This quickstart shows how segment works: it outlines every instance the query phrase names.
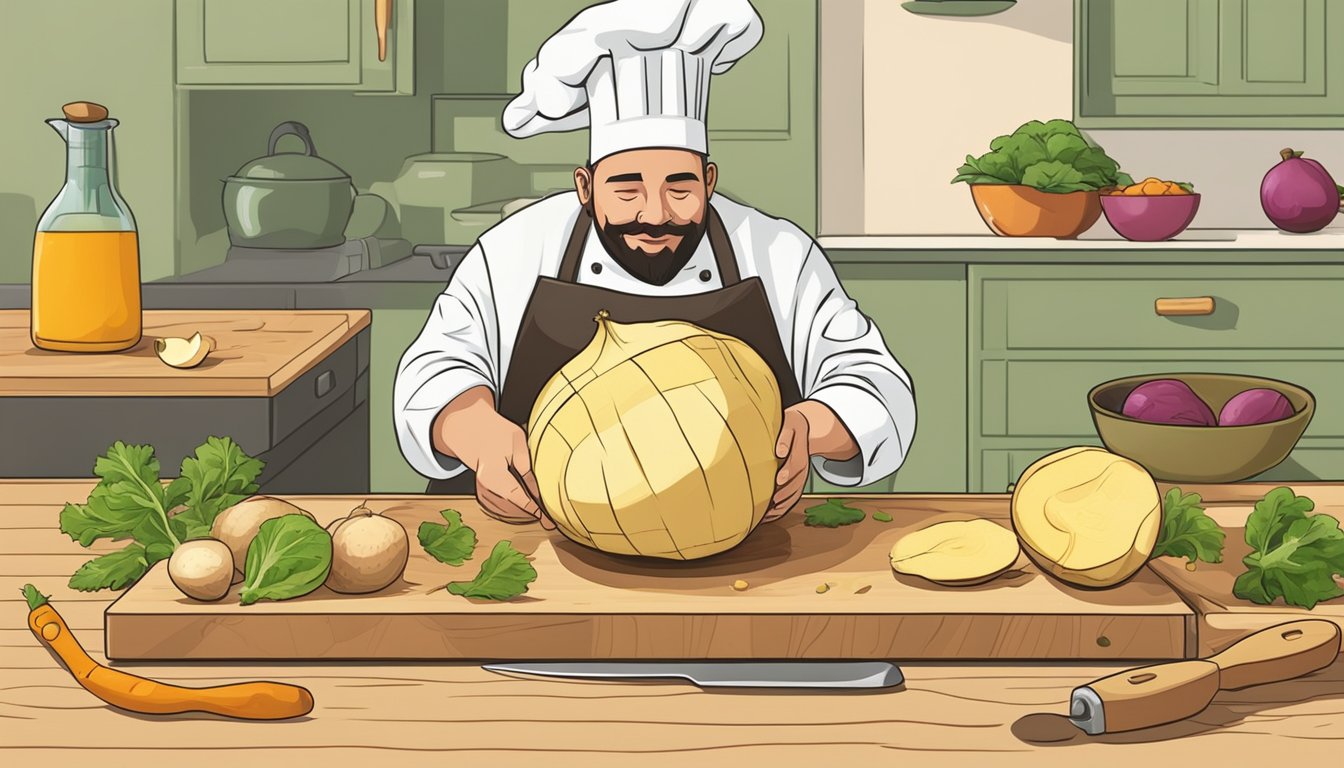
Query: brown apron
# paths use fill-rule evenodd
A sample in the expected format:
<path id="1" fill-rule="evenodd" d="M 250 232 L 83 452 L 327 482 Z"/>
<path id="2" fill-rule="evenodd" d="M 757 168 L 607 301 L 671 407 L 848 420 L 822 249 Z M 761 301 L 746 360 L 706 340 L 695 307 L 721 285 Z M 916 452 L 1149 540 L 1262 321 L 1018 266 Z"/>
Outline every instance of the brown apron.
<path id="1" fill-rule="evenodd" d="M 604 308 L 614 320 L 622 323 L 679 320 L 741 339 L 759 353 L 774 373 L 780 388 L 784 408 L 801 401 L 797 383 L 780 339 L 764 287 L 759 276 L 741 280 L 732 246 L 717 212 L 711 207 L 708 212 L 707 232 L 724 287 L 709 292 L 680 296 L 643 296 L 577 283 L 578 271 L 591 220 L 585 209 L 579 213 L 556 278 L 539 277 L 523 317 L 497 407 L 502 416 L 525 428 L 537 396 L 552 376 L 592 340 L 596 330 L 593 317 Z M 431 480 L 427 492 L 433 494 L 475 494 L 474 474 L 469 470 L 447 480 Z M 700 275 L 707 282 L 707 270 Z"/>

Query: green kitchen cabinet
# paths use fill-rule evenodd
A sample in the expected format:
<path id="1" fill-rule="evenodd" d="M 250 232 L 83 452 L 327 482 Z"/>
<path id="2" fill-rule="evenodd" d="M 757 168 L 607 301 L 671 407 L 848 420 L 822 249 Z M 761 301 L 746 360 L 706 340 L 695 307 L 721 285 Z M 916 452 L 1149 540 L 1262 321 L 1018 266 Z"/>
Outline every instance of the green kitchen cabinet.
<path id="1" fill-rule="evenodd" d="M 414 0 L 395 0 L 386 36 L 386 53 L 380 60 L 374 0 L 176 0 L 177 82 L 180 86 L 225 88 L 246 87 L 334 89 L 376 93 L 413 94 L 414 44 Z"/>
<path id="2" fill-rule="evenodd" d="M 835 268 L 847 293 L 879 328 L 889 349 L 913 380 L 918 420 L 909 456 L 898 473 L 870 486 L 844 488 L 832 486 L 814 475 L 809 488 L 813 492 L 957 492 L 966 491 L 966 325 L 966 295 L 965 268 L 961 265 L 902 264 L 876 265 L 840 264 Z"/>
<path id="3" fill-rule="evenodd" d="M 1321 0 L 1075 0 L 1076 119 L 1083 127 L 1344 127 L 1344 58 L 1327 54 L 1344 42 L 1344 7 Z"/>
<path id="4" fill-rule="evenodd" d="M 1132 375 L 1201 372 L 1239 373 L 1283 380 L 1303 386 L 1318 396 L 1316 412 L 1301 442 L 1286 461 L 1255 479 L 1291 481 L 1344 479 L 1344 405 L 1331 396 L 1344 376 L 1344 309 L 1336 298 L 1344 287 L 1344 267 L 1337 265 L 1016 265 L 971 265 L 969 269 L 968 420 L 969 490 L 1000 493 L 1036 458 L 1067 446 L 1099 444 L 1086 394 L 1101 382 Z M 1167 316 L 1157 314 L 1158 298 L 1211 297 L 1215 310 L 1207 316 Z"/>

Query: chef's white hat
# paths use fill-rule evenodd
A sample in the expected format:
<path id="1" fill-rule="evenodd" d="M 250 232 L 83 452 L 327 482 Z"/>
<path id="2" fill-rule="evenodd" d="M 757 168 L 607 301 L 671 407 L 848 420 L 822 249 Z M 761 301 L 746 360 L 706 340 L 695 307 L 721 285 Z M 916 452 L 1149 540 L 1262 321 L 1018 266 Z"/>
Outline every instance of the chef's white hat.
<path id="1" fill-rule="evenodd" d="M 587 8 L 546 41 L 522 74 L 522 92 L 505 107 L 502 125 L 511 136 L 522 138 L 542 133 L 590 128 L 590 162 L 629 149 L 660 147 L 682 148 L 708 155 L 706 124 L 710 76 L 723 73 L 760 42 L 764 25 L 749 0 L 614 0 Z"/>

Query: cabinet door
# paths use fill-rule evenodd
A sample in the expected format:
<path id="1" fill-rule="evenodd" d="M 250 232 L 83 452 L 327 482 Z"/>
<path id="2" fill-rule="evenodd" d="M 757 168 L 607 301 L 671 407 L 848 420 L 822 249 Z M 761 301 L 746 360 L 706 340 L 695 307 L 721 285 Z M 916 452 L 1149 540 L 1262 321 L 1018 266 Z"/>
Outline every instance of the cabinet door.
<path id="1" fill-rule="evenodd" d="M 966 485 L 966 308 L 965 269 L 960 265 L 875 265 L 841 264 L 835 267 L 846 292 L 878 327 L 887 346 L 913 379 L 917 413 L 916 430 L 909 456 L 897 473 L 870 486 L 842 488 L 830 485 L 813 474 L 810 491 L 817 493 L 892 492 L 962 492 Z"/>
<path id="2" fill-rule="evenodd" d="M 1332 41 L 1344 40 L 1344 8 L 1331 6 L 1326 0 L 1078 0 L 1076 18 L 1077 122 L 1084 127 L 1344 127 L 1344 57 L 1326 56 Z"/>
<path id="3" fill-rule="evenodd" d="M 177 0 L 177 83 L 192 86 L 234 86 L 344 88 L 363 90 L 391 90 L 413 54 L 410 37 L 412 4 L 405 0 L 395 3 L 385 56 L 379 59 L 373 0 Z"/>

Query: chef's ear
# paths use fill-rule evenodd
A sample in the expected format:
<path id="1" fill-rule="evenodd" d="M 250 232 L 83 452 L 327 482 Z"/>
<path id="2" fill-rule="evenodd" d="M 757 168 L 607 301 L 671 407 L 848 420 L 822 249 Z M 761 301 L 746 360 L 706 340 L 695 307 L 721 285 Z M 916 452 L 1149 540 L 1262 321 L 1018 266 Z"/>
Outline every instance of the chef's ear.
<path id="1" fill-rule="evenodd" d="M 575 187 L 580 203 L 586 206 L 590 203 L 593 195 L 593 172 L 591 167 L 582 166 L 575 169 L 574 174 L 574 179 Z"/>
<path id="2" fill-rule="evenodd" d="M 704 174 L 706 189 L 706 198 L 712 197 L 713 195 L 717 180 L 717 166 L 712 162 L 705 161 Z"/>

